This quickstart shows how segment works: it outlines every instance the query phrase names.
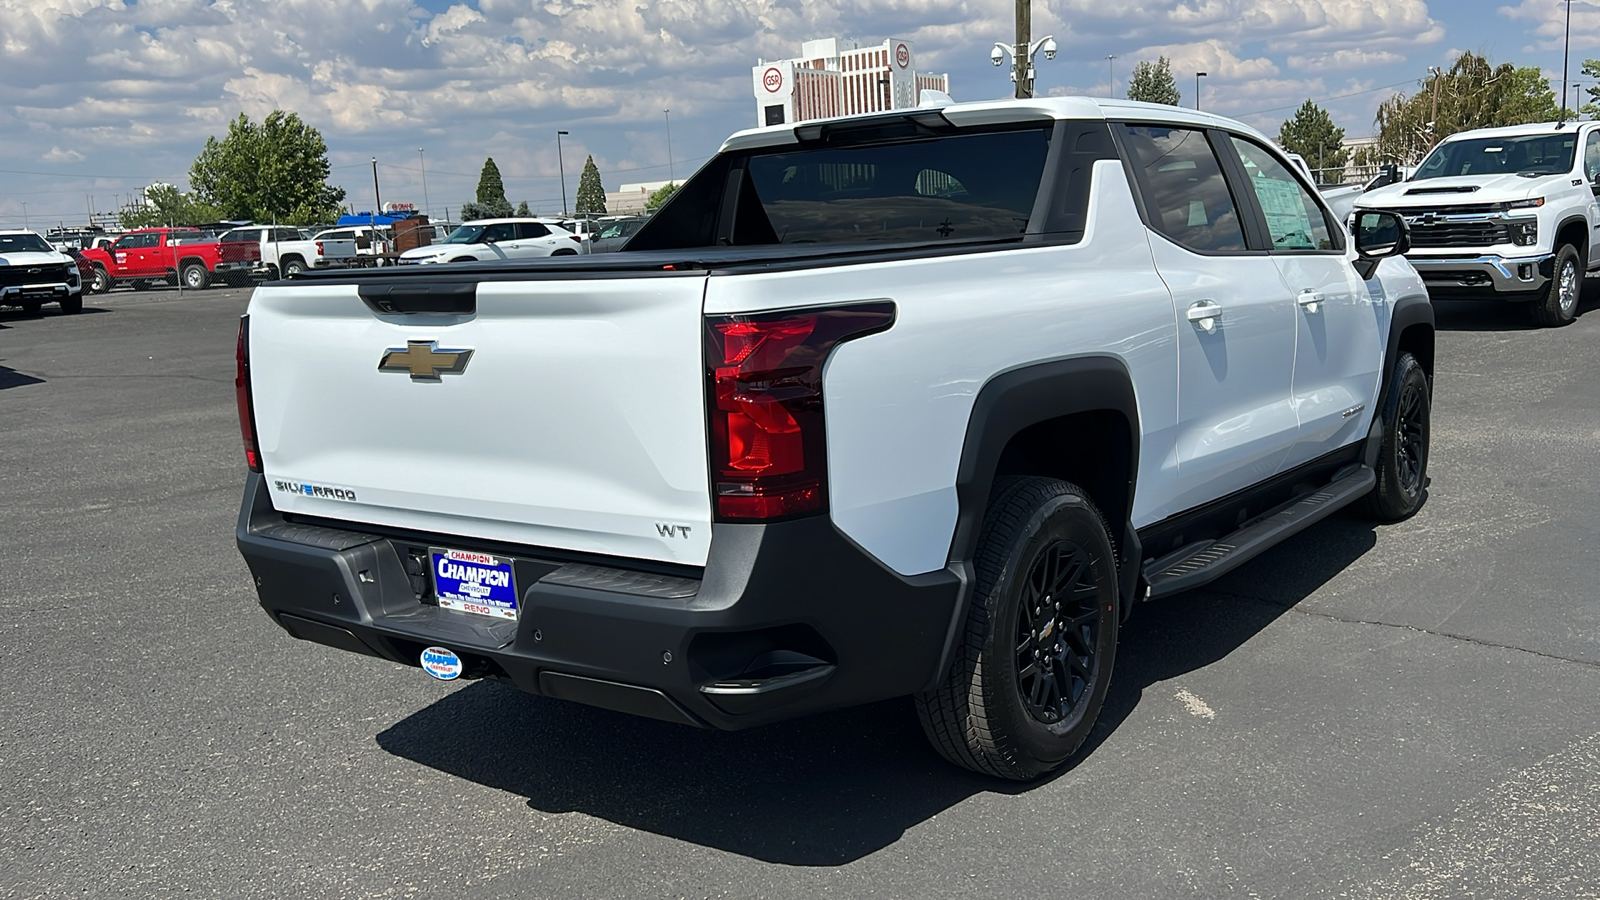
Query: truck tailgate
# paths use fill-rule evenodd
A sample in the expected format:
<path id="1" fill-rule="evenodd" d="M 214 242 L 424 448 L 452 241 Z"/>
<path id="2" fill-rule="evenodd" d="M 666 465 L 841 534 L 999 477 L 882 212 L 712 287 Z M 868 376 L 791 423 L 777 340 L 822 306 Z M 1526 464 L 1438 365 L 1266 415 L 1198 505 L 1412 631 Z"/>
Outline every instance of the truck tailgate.
<path id="1" fill-rule="evenodd" d="M 711 538 L 702 354 L 703 273 L 668 276 L 487 282 L 477 285 L 475 313 L 384 313 L 362 300 L 355 284 L 308 283 L 258 288 L 249 307 L 251 378 L 258 441 L 273 503 L 279 511 L 484 540 L 704 566 Z M 469 349 L 462 371 L 414 372 Z M 390 370 L 379 370 L 390 351 Z"/>

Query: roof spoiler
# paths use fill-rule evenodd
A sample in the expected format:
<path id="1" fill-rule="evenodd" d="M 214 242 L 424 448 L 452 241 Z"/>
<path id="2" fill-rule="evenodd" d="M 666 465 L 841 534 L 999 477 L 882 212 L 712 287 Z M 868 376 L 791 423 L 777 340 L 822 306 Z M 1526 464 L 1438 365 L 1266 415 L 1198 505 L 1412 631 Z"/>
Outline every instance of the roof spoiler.
<path id="1" fill-rule="evenodd" d="M 916 109 L 886 115 L 850 120 L 799 125 L 794 128 L 795 138 L 803 145 L 842 146 L 929 137 L 954 133 L 958 128 L 938 109 Z"/>

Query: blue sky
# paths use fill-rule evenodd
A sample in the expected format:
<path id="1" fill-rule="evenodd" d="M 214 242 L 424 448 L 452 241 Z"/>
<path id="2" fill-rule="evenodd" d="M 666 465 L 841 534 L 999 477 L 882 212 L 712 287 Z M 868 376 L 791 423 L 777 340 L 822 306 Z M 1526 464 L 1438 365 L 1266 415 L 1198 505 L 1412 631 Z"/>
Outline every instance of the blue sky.
<path id="1" fill-rule="evenodd" d="M 371 159 L 377 156 L 383 197 L 424 203 L 421 148 L 426 150 L 427 200 L 436 216 L 470 198 L 485 155 L 497 158 L 510 198 L 549 212 L 561 207 L 555 130 L 562 129 L 569 198 L 585 155 L 593 153 L 607 187 L 667 178 L 667 108 L 676 175 L 686 176 L 732 131 L 755 123 L 748 71 L 757 59 L 794 55 L 805 38 L 846 35 L 872 44 L 891 36 L 915 39 L 920 69 L 950 73 L 958 101 L 1007 95 L 1006 73 L 987 63 L 990 44 L 1012 35 L 1012 0 L 206 0 L 0 0 L 0 226 L 33 225 L 83 221 L 89 206 L 104 212 L 153 181 L 186 185 L 186 169 L 205 141 L 242 110 L 257 119 L 276 106 L 296 111 L 326 136 L 337 182 L 361 210 L 372 206 Z M 1560 76 L 1563 4 L 1555 0 L 1045 0 L 1034 0 L 1034 35 L 1055 34 L 1061 54 L 1038 65 L 1039 94 L 1109 93 L 1107 54 L 1119 97 L 1133 63 L 1165 54 L 1172 59 L 1185 106 L 1193 104 L 1193 72 L 1204 69 L 1203 106 L 1272 132 L 1307 97 L 1323 103 L 1351 136 L 1369 134 L 1375 106 L 1397 90 L 1412 92 L 1427 69 L 1469 49 Z M 1600 57 L 1600 1 L 1573 0 L 1572 77 L 1585 57 Z"/>

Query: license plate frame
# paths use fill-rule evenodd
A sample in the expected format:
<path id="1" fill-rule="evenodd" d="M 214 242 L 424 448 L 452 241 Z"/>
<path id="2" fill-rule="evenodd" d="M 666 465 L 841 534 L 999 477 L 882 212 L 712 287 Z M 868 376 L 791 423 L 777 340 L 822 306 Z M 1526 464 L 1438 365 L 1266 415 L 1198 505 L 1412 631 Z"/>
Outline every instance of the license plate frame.
<path id="1" fill-rule="evenodd" d="M 503 621 L 517 621 L 520 615 L 520 598 L 517 591 L 513 561 L 510 557 L 444 547 L 429 547 L 430 579 L 436 601 L 441 608 Z"/>

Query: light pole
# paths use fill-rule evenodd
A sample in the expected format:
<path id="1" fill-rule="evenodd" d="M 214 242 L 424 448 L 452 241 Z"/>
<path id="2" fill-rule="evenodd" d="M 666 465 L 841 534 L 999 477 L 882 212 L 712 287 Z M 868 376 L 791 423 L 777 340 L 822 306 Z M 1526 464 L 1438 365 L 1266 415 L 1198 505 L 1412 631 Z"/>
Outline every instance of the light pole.
<path id="1" fill-rule="evenodd" d="M 558 145 L 558 166 L 560 174 L 563 209 L 563 217 L 568 215 L 567 208 L 567 200 L 565 188 L 564 171 L 564 159 L 562 155 L 561 141 L 561 137 L 570 133 L 561 129 L 556 132 Z"/>
<path id="2" fill-rule="evenodd" d="M 31 225 L 30 227 L 27 211 L 27 202 L 22 200 L 22 205 L 24 220 L 25 230 L 31 230 Z"/>
<path id="3" fill-rule="evenodd" d="M 1564 87 L 1567 82 L 1570 44 L 1570 28 L 1571 0 L 1566 0 L 1565 21 L 1565 32 L 1563 54 L 1563 64 L 1562 81 Z M 1563 86 L 1562 95 L 1562 107 L 1559 121 L 1565 121 L 1567 108 L 1566 103 L 1566 90 Z"/>
<path id="4" fill-rule="evenodd" d="M 675 174 L 673 164 L 671 139 L 670 130 L 670 109 L 663 109 L 666 125 L 666 133 L 668 154 L 669 176 L 669 182 L 675 183 Z"/>
<path id="5" fill-rule="evenodd" d="M 426 180 L 425 157 L 424 148 L 419 147 L 418 150 L 422 176 L 422 183 L 424 194 L 424 208 L 423 212 L 424 216 L 428 215 L 429 205 L 427 184 Z"/>
<path id="6" fill-rule="evenodd" d="M 1108 54 L 1106 57 L 1108 64 L 1108 97 L 1113 98 L 1115 97 L 1114 71 L 1113 62 L 1116 56 Z"/>
<path id="7" fill-rule="evenodd" d="M 1020 39 L 1016 47 L 997 42 L 991 52 L 990 60 L 997 67 L 1003 64 L 1007 55 L 1011 56 L 1014 62 L 1011 78 L 1016 85 L 1015 96 L 1018 100 L 1032 98 L 1035 72 L 1032 60 L 1039 52 L 1043 52 L 1047 60 L 1053 60 L 1057 52 L 1057 46 L 1051 35 L 1031 44 L 1026 42 L 1024 6 L 1027 0 L 1019 0 L 1018 18 Z"/>
<path id="8" fill-rule="evenodd" d="M 1201 83 L 1200 79 L 1207 76 L 1208 72 L 1198 71 L 1196 74 L 1196 82 L 1195 109 L 1200 112 L 1201 106 Z"/>
<path id="9" fill-rule="evenodd" d="M 377 161 L 375 156 L 371 158 L 374 184 L 375 200 L 376 205 L 372 216 L 380 215 L 382 210 L 381 195 L 379 188 Z M 375 220 L 368 224 L 375 224 Z"/>

